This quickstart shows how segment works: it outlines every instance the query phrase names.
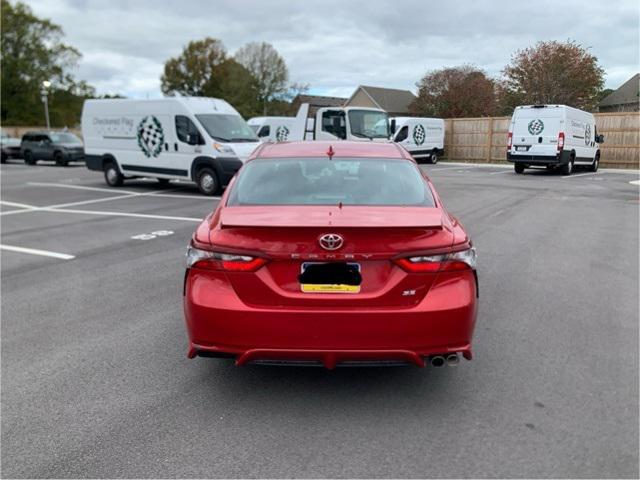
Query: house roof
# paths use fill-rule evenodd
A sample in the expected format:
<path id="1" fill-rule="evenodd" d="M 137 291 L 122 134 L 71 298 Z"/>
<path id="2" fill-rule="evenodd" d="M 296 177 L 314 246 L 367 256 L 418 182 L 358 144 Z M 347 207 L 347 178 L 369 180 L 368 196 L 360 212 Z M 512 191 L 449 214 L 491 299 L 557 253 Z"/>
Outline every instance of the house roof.
<path id="1" fill-rule="evenodd" d="M 359 90 L 364 91 L 378 107 L 388 112 L 406 112 L 409 110 L 409 106 L 416 98 L 414 94 L 407 90 L 394 89 L 377 87 L 360 85 L 354 93 L 347 103 L 356 95 Z"/>
<path id="2" fill-rule="evenodd" d="M 293 102 L 308 103 L 311 105 L 318 107 L 335 107 L 342 106 L 347 100 L 346 98 L 340 97 L 323 96 L 313 95 L 300 94 L 294 98 Z"/>
<path id="3" fill-rule="evenodd" d="M 602 100 L 599 104 L 600 107 L 617 105 L 638 103 L 640 99 L 639 95 L 640 91 L 640 73 L 638 73 L 625 82 L 617 89 Z"/>

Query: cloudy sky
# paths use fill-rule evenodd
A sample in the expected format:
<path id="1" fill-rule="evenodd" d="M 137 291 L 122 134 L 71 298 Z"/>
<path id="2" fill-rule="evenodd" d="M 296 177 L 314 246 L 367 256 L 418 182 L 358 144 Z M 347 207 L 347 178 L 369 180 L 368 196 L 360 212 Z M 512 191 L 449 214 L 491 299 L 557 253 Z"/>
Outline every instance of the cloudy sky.
<path id="1" fill-rule="evenodd" d="M 140 98 L 160 96 L 159 81 L 165 60 L 179 54 L 188 41 L 210 36 L 222 40 L 230 54 L 249 41 L 269 41 L 286 60 L 292 81 L 311 84 L 312 93 L 347 96 L 360 84 L 416 90 L 414 85 L 427 70 L 469 63 L 479 66 L 493 76 L 498 76 L 514 51 L 530 46 L 541 40 L 573 40 L 590 48 L 606 71 L 606 87 L 616 88 L 639 70 L 639 5 L 637 0 L 565 0 L 561 2 L 546 0 L 407 1 L 281 0 L 152 0 L 26 0 L 36 15 L 49 18 L 64 28 L 66 41 L 84 54 L 75 75 L 94 85 L 100 93 L 117 93 Z"/>

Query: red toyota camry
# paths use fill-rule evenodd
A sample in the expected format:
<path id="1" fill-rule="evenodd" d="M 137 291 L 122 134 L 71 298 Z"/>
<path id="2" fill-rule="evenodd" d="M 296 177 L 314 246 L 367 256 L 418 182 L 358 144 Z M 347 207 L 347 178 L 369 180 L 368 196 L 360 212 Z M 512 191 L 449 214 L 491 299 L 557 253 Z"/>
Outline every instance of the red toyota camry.
<path id="1" fill-rule="evenodd" d="M 189 341 L 188 357 L 233 357 L 237 365 L 252 363 L 336 366 L 407 364 L 457 365 L 460 357 L 472 359 L 471 345 L 477 311 L 478 291 L 475 250 L 461 223 L 446 211 L 430 181 L 405 150 L 391 143 L 342 142 L 330 144 L 326 142 L 305 142 L 266 144 L 258 148 L 230 183 L 216 210 L 199 225 L 188 248 L 184 295 L 184 308 Z"/>

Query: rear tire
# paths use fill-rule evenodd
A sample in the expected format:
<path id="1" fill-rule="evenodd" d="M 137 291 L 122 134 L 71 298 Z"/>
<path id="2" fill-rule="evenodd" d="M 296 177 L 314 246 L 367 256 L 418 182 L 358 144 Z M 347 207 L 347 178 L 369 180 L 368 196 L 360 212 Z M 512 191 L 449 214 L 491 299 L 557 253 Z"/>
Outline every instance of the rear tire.
<path id="1" fill-rule="evenodd" d="M 573 172 L 574 162 L 574 158 L 575 157 L 571 156 L 568 163 L 564 165 L 563 165 L 561 170 L 564 176 L 572 175 L 570 174 Z"/>
<path id="2" fill-rule="evenodd" d="M 438 155 L 437 151 L 434 150 L 430 155 L 429 158 L 429 163 L 436 165 L 438 161 Z"/>
<path id="3" fill-rule="evenodd" d="M 514 163 L 514 170 L 516 174 L 523 174 L 525 170 L 525 166 L 523 164 L 519 163 Z"/>
<path id="4" fill-rule="evenodd" d="M 32 152 L 30 150 L 26 150 L 23 155 L 25 163 L 25 164 L 30 165 L 34 165 L 36 164 L 36 160 L 33 156 Z"/>
<path id="5" fill-rule="evenodd" d="M 124 177 L 120 172 L 117 166 L 114 162 L 108 162 L 104 167 L 104 172 L 105 182 L 111 187 L 119 187 L 123 185 Z"/>
<path id="6" fill-rule="evenodd" d="M 2 151 L 0 159 L 0 163 L 4 164 L 8 158 L 8 155 L 3 152 Z"/>
<path id="7" fill-rule="evenodd" d="M 210 196 L 214 195 L 218 193 L 220 189 L 220 183 L 216 174 L 215 171 L 210 168 L 205 167 L 198 170 L 196 177 L 196 183 L 200 192 L 205 195 Z"/>
<path id="8" fill-rule="evenodd" d="M 597 154 L 594 160 L 594 161 L 589 168 L 590 171 L 593 172 L 597 172 L 599 167 L 599 158 L 600 158 L 599 154 Z"/>
<path id="9" fill-rule="evenodd" d="M 54 158 L 56 165 L 61 166 L 66 166 L 68 165 L 68 161 L 65 160 L 64 155 L 60 152 L 56 152 L 54 156 Z"/>

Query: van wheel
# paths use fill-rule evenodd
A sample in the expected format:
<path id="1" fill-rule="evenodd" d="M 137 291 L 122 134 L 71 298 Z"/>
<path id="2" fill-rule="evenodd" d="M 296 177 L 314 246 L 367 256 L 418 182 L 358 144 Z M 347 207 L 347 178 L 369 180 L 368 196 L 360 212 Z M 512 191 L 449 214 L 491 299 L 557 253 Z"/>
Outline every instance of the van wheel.
<path id="1" fill-rule="evenodd" d="M 438 160 L 438 155 L 436 151 L 434 151 L 430 154 L 429 161 L 432 164 L 437 164 Z"/>
<path id="2" fill-rule="evenodd" d="M 108 162 L 104 167 L 104 174 L 105 180 L 108 185 L 112 187 L 118 187 L 123 185 L 124 177 L 119 171 L 117 167 L 113 162 Z"/>
<path id="3" fill-rule="evenodd" d="M 68 164 L 67 160 L 66 162 L 63 155 L 61 152 L 57 152 L 54 154 L 54 158 L 56 165 L 61 166 L 67 166 Z"/>
<path id="4" fill-rule="evenodd" d="M 216 173 L 211 169 L 206 167 L 199 170 L 197 174 L 196 181 L 199 190 L 202 194 L 207 195 L 215 195 L 219 190 L 219 182 Z"/>
<path id="5" fill-rule="evenodd" d="M 8 158 L 8 155 L 3 152 L 1 154 L 0 163 L 4 164 Z"/>
<path id="6" fill-rule="evenodd" d="M 523 164 L 519 163 L 514 163 L 514 169 L 515 173 L 519 174 L 523 174 L 525 170 L 525 166 Z"/>
<path id="7" fill-rule="evenodd" d="M 575 157 L 571 156 L 568 163 L 562 166 L 562 170 L 561 170 L 563 175 L 570 175 L 573 171 L 574 162 L 574 158 Z"/>
<path id="8" fill-rule="evenodd" d="M 36 160 L 35 160 L 31 151 L 29 150 L 25 150 L 23 156 L 26 165 L 34 165 L 36 164 Z"/>
<path id="9" fill-rule="evenodd" d="M 170 184 L 170 180 L 165 178 L 157 178 L 158 181 L 161 186 L 167 186 Z"/>
<path id="10" fill-rule="evenodd" d="M 597 154 L 594 160 L 589 169 L 589 170 L 593 172 L 597 172 L 599 167 L 599 158 L 600 158 L 599 154 Z"/>

